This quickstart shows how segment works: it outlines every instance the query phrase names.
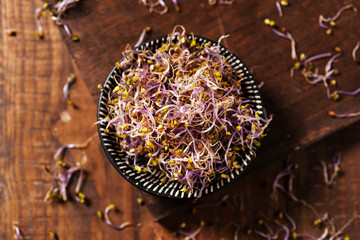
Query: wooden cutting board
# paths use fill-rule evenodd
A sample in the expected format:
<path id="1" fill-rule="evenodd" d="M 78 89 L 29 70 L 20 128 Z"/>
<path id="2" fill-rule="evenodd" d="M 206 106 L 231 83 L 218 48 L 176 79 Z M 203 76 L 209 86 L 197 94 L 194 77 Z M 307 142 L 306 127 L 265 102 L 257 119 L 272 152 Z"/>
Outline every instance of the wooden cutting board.
<path id="1" fill-rule="evenodd" d="M 326 52 L 334 52 L 334 47 L 339 46 L 344 54 L 334 65 L 341 72 L 337 78 L 338 88 L 351 91 L 360 87 L 360 66 L 351 59 L 351 52 L 360 37 L 360 15 L 350 10 L 344 12 L 338 21 L 333 35 L 329 36 L 318 26 L 318 18 L 321 13 L 326 17 L 333 16 L 344 3 L 342 1 L 300 0 L 289 1 L 289 6 L 283 8 L 284 18 L 279 17 L 274 1 L 236 1 L 232 6 L 209 6 L 206 0 L 179 1 L 181 12 L 176 12 L 170 0 L 165 2 L 170 6 L 168 14 L 162 15 L 151 13 L 137 1 L 117 1 L 85 0 L 79 2 L 77 6 L 67 11 L 65 19 L 71 28 L 80 38 L 80 42 L 73 42 L 62 32 L 67 45 L 80 73 L 96 103 L 99 94 L 96 85 L 103 83 L 117 60 L 122 57 L 122 52 L 127 43 L 134 46 L 144 27 L 150 26 L 152 31 L 149 37 L 152 38 L 170 33 L 175 25 L 182 24 L 189 32 L 214 40 L 225 34 L 231 35 L 221 43 L 242 59 L 245 64 L 254 71 L 254 76 L 258 83 L 264 82 L 261 92 L 267 112 L 274 114 L 269 135 L 263 142 L 263 146 L 256 160 L 259 166 L 283 157 L 295 149 L 300 149 L 358 121 L 360 118 L 342 119 L 334 119 L 327 116 L 328 109 L 338 112 L 353 112 L 360 111 L 359 97 L 344 97 L 338 102 L 327 100 L 325 88 L 321 84 L 313 86 L 306 83 L 300 73 L 296 73 L 294 79 L 290 79 L 290 70 L 293 65 L 290 55 L 290 42 L 275 35 L 263 22 L 265 18 L 271 18 L 291 32 L 297 42 L 298 53 L 304 52 L 308 56 Z M 319 61 L 314 63 L 322 72 L 326 61 Z M 360 3 L 355 5 L 360 10 Z"/>

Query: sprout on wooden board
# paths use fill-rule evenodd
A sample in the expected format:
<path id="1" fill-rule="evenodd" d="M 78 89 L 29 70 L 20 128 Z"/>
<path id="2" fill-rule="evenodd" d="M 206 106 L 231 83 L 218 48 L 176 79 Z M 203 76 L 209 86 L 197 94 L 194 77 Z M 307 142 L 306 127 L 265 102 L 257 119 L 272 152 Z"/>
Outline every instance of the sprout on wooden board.
<path id="1" fill-rule="evenodd" d="M 115 205 L 113 204 L 109 204 L 105 209 L 104 213 L 101 212 L 103 211 L 98 210 L 97 213 L 98 218 L 99 218 L 103 221 L 109 226 L 114 229 L 118 230 L 122 230 L 127 227 L 129 226 L 133 226 L 135 225 L 127 221 L 122 223 L 123 224 L 118 225 L 113 223 L 109 215 L 112 210 L 116 211 L 117 210 Z"/>
<path id="2" fill-rule="evenodd" d="M 72 41 L 76 42 L 80 40 L 80 39 L 77 35 L 72 32 L 70 28 L 62 18 L 62 17 L 66 10 L 76 5 L 76 3 L 80 1 L 78 0 L 62 0 L 58 1 L 46 1 L 44 2 L 42 7 L 40 8 L 36 8 L 35 13 L 35 18 L 37 29 L 34 34 L 41 39 L 45 38 L 44 37 L 44 31 L 40 20 L 42 16 L 46 16 L 48 12 L 51 16 L 51 19 L 59 26 L 63 27 L 67 35 Z"/>
<path id="3" fill-rule="evenodd" d="M 105 133 L 116 135 L 120 146 L 127 153 L 126 162 L 139 172 L 152 171 L 157 168 L 163 172 L 163 182 L 170 181 L 178 181 L 187 186 L 180 191 L 188 193 L 198 189 L 202 192 L 206 185 L 216 179 L 227 178 L 232 171 L 241 168 L 240 161 L 241 153 L 254 152 L 256 148 L 260 146 L 260 140 L 266 135 L 264 131 L 271 120 L 261 117 L 258 111 L 252 108 L 251 101 L 244 96 L 244 90 L 241 86 L 242 78 L 241 74 L 237 76 L 225 57 L 220 54 L 220 40 L 227 36 L 220 37 L 218 44 L 213 46 L 209 43 L 200 43 L 193 37 L 189 37 L 182 26 L 177 26 L 169 36 L 167 42 L 154 51 L 147 49 L 133 49 L 129 46 L 125 49 L 123 61 L 115 63 L 118 70 L 116 86 L 110 91 L 106 92 L 108 115 L 99 122 L 106 123 Z"/>

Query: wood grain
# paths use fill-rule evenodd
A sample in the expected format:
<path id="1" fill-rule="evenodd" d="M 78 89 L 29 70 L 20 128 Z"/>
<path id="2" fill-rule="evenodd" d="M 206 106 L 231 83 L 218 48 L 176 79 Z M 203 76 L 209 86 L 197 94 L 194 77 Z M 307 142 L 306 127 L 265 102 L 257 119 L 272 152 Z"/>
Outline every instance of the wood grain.
<path id="1" fill-rule="evenodd" d="M 256 226 L 260 211 L 270 215 L 275 211 L 284 207 L 297 221 L 299 228 L 298 232 L 314 233 L 318 237 L 321 231 L 312 226 L 313 216 L 305 209 L 282 197 L 278 203 L 271 202 L 268 197 L 271 192 L 271 183 L 277 171 L 286 165 L 279 161 L 245 177 L 236 183 L 213 195 L 203 199 L 199 204 L 217 203 L 225 194 L 230 194 L 229 200 L 218 206 L 198 207 L 195 215 L 190 208 L 184 210 L 185 216 L 175 215 L 171 216 L 160 223 L 154 222 L 147 208 L 136 203 L 136 199 L 141 193 L 119 176 L 106 158 L 97 139 L 92 142 L 86 150 L 71 150 L 66 153 L 66 161 L 80 161 L 84 153 L 88 160 L 83 166 L 87 171 L 88 175 L 83 191 L 92 203 L 87 207 L 74 202 L 68 202 L 64 204 L 44 203 L 43 198 L 51 183 L 50 179 L 41 169 L 42 164 L 51 164 L 53 155 L 59 146 L 70 143 L 82 143 L 97 130 L 93 125 L 96 120 L 96 104 L 89 83 L 89 78 L 80 78 L 86 76 L 79 66 L 78 58 L 68 52 L 57 27 L 47 18 L 43 18 L 46 37 L 42 41 L 34 37 L 35 26 L 33 15 L 35 9 L 42 1 L 1 0 L 0 33 L 0 222 L 0 239 L 13 239 L 12 225 L 15 221 L 20 228 L 25 239 L 49 239 L 49 232 L 54 231 L 64 239 L 182 239 L 171 234 L 184 220 L 187 224 L 185 231 L 193 231 L 200 225 L 200 219 L 207 223 L 196 239 L 233 239 L 235 228 L 233 222 L 240 226 L 239 239 L 259 239 L 245 234 L 246 229 Z M 295 193 L 315 205 L 320 213 L 329 212 L 340 227 L 345 221 L 360 212 L 360 186 L 358 157 L 360 153 L 360 124 L 356 123 L 308 148 L 293 153 L 288 160 L 298 162 L 301 168 L 296 172 Z M 337 151 L 342 153 L 344 175 L 337 180 L 333 188 L 329 189 L 323 185 L 320 165 L 317 160 L 331 161 L 332 154 Z M 128 221 L 142 224 L 119 231 L 111 229 L 97 218 L 96 211 L 104 209 L 111 202 L 119 208 L 119 213 L 112 215 L 115 223 Z M 62 88 L 70 72 L 74 72 L 78 75 L 76 83 L 71 87 L 71 97 L 80 109 L 68 107 L 62 94 Z M 346 231 L 351 239 L 360 239 L 360 224 L 357 222 Z M 204 8 L 208 9 L 211 16 L 215 16 L 217 11 L 222 12 L 221 17 L 227 11 L 234 13 L 231 7 L 208 8 L 205 3 Z M 257 62 L 248 49 L 242 49 L 248 62 L 254 66 Z M 59 115 L 65 109 L 73 119 L 69 122 L 62 122 Z M 145 16 L 148 12 L 129 0 L 129 5 Z M 7 36 L 4 29 L 15 28 L 17 32 L 16 38 Z M 268 75 L 265 70 L 256 70 L 256 76 L 261 79 Z M 170 27 L 162 29 L 156 27 L 153 34 L 170 31 Z M 142 27 L 138 28 L 128 40 L 134 41 Z M 243 201 L 247 214 L 239 213 L 239 207 Z M 254 31 L 254 29 L 247 29 L 246 22 L 238 31 Z M 238 3 L 242 6 L 255 6 L 256 2 Z M 348 106 L 343 101 L 335 105 L 340 108 Z M 85 7 L 91 0 L 82 2 L 80 9 Z M 337 121 L 344 128 L 349 122 Z M 108 64 L 111 69 L 113 61 L 109 56 Z M 84 36 L 78 46 L 86 43 Z M 189 14 L 185 7 L 183 6 L 184 14 Z M 268 95 L 267 99 L 280 97 Z M 308 104 L 314 104 L 316 99 L 312 99 Z M 76 64 L 72 64 L 71 55 L 75 60 Z M 228 44 L 237 44 L 229 39 Z M 95 62 L 88 70 L 96 67 Z M 131 27 L 124 25 L 125 30 Z M 92 60 L 81 58 L 87 62 Z M 209 22 L 208 29 L 213 25 Z M 349 88 L 354 86 L 349 82 Z M 344 16 L 343 21 L 349 20 Z"/>

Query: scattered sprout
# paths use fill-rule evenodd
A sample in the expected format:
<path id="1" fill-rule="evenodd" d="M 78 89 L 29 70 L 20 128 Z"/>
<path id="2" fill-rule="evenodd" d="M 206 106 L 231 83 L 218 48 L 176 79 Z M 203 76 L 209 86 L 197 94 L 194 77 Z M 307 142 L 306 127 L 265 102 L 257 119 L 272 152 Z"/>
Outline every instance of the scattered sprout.
<path id="1" fill-rule="evenodd" d="M 128 46 L 124 53 L 124 61 L 116 64 L 119 72 L 117 76 L 117 84 L 112 91 L 106 93 L 108 98 L 107 106 L 109 115 L 100 122 L 108 123 L 104 132 L 116 135 L 120 146 L 127 154 L 127 162 L 139 172 L 147 171 L 151 172 L 155 169 L 161 170 L 165 175 L 164 181 L 178 181 L 187 186 L 180 191 L 188 194 L 196 189 L 200 190 L 199 198 L 205 185 L 217 179 L 226 178 L 235 169 L 242 168 L 238 160 L 243 152 L 253 152 L 260 144 L 260 139 L 265 136 L 264 131 L 272 118 L 266 119 L 259 116 L 259 112 L 252 108 L 249 100 L 244 98 L 241 86 L 242 76 L 236 76 L 235 71 L 220 54 L 220 45 L 200 44 L 193 38 L 185 34 L 185 29 L 181 26 L 182 32 L 175 31 L 178 27 L 170 34 L 167 42 L 153 52 L 147 49 L 132 49 Z"/>
<path id="2" fill-rule="evenodd" d="M 37 27 L 37 29 L 34 35 L 40 38 L 44 38 L 44 33 L 42 25 L 40 21 L 40 19 L 42 15 L 46 15 L 48 11 L 51 16 L 51 19 L 58 25 L 63 27 L 65 31 L 68 36 L 72 41 L 76 42 L 80 40 L 78 36 L 77 35 L 72 33 L 71 29 L 69 27 L 62 18 L 62 16 L 67 9 L 72 7 L 76 5 L 76 3 L 80 0 L 62 0 L 58 1 L 45 1 L 42 8 L 37 8 L 35 11 L 35 19 Z"/>
<path id="3" fill-rule="evenodd" d="M 237 223 L 233 222 L 232 223 L 235 227 L 234 235 L 233 240 L 239 240 L 239 237 L 240 227 Z"/>
<path id="4" fill-rule="evenodd" d="M 343 226 L 330 237 L 329 240 L 331 240 L 340 239 L 335 237 L 337 237 L 343 235 L 344 232 L 346 228 L 347 228 L 355 221 L 359 219 L 360 219 L 360 215 L 356 215 L 358 216 L 355 216 L 347 221 Z M 344 238 L 339 238 L 341 239 L 349 239 L 348 237 L 344 237 Z"/>
<path id="5" fill-rule="evenodd" d="M 52 201 L 61 203 L 68 200 L 68 194 L 72 195 L 75 200 L 83 204 L 86 203 L 86 198 L 84 194 L 80 191 L 83 183 L 84 175 L 84 171 L 80 167 L 81 163 L 79 161 L 72 166 L 65 162 L 63 156 L 66 149 L 71 149 L 75 148 L 78 149 L 82 149 L 86 148 L 91 141 L 98 135 L 94 134 L 93 136 L 88 139 L 85 143 L 81 144 L 70 144 L 62 146 L 58 149 L 54 155 L 54 164 L 51 171 L 45 164 L 42 168 L 53 180 L 50 190 L 45 195 L 44 201 L 52 200 Z M 69 193 L 68 186 L 72 179 L 74 174 L 78 172 L 79 173 L 78 180 L 75 189 L 74 193 Z M 86 159 L 85 155 L 82 160 Z M 81 162 L 84 163 L 84 161 Z"/>
<path id="6" fill-rule="evenodd" d="M 5 32 L 8 36 L 14 36 L 12 37 L 16 36 L 17 33 L 15 29 L 6 29 Z"/>
<path id="7" fill-rule="evenodd" d="M 163 0 L 141 0 L 140 3 L 145 6 L 148 7 L 150 12 L 155 12 L 161 14 L 159 15 L 163 15 L 168 12 L 168 7 Z"/>
<path id="8" fill-rule="evenodd" d="M 163 1 L 165 0 L 140 0 L 140 4 L 148 8 L 150 13 L 154 12 L 159 14 L 162 15 L 166 14 L 169 10 L 169 9 L 168 5 Z M 212 6 L 216 4 L 217 3 L 220 5 L 228 5 L 233 4 L 234 0 L 208 0 L 208 4 Z M 175 8 L 175 11 L 180 12 L 181 10 L 179 5 L 178 0 L 172 0 L 173 4 Z"/>
<path id="9" fill-rule="evenodd" d="M 259 90 L 260 89 L 264 86 L 265 82 L 263 81 L 261 81 L 258 85 Z"/>
<path id="10" fill-rule="evenodd" d="M 145 203 L 143 199 L 144 198 L 137 198 L 137 203 L 140 205 L 144 205 Z"/>
<path id="11" fill-rule="evenodd" d="M 44 201 L 52 200 L 56 202 L 64 202 L 68 200 L 68 193 L 67 188 L 70 181 L 74 173 L 80 170 L 80 168 L 79 163 L 72 167 L 68 167 L 65 163 L 61 167 L 62 173 L 60 173 L 56 176 L 55 174 L 52 185 L 50 189 L 47 193 L 44 199 Z M 54 175 L 54 173 L 49 173 Z M 47 169 L 44 170 L 48 171 Z"/>
<path id="12" fill-rule="evenodd" d="M 288 192 L 287 191 L 279 182 L 279 180 L 286 176 L 289 176 L 291 173 L 291 171 L 290 171 L 293 166 L 293 164 L 289 164 L 286 168 L 278 172 L 278 173 L 275 178 L 273 182 L 272 188 L 273 192 L 272 195 L 276 200 L 277 198 L 277 193 L 276 195 L 277 189 L 278 189 L 282 191 L 284 193 Z"/>
<path id="13" fill-rule="evenodd" d="M 218 3 L 223 5 L 227 4 L 228 5 L 233 4 L 234 0 L 217 0 L 219 1 L 215 0 L 208 0 L 208 4 L 211 5 L 215 5 L 218 1 Z"/>
<path id="14" fill-rule="evenodd" d="M 142 42 L 143 44 L 145 37 L 146 39 L 146 34 L 150 32 L 151 30 L 152 29 L 148 26 L 145 28 L 144 28 L 137 43 L 136 42 L 135 47 L 139 46 Z"/>
<path id="15" fill-rule="evenodd" d="M 298 62 L 298 58 L 296 50 L 296 43 L 290 32 L 287 31 L 283 29 L 280 30 L 279 27 L 274 20 L 271 20 L 267 18 L 264 21 L 265 24 L 269 26 L 272 31 L 277 35 L 283 38 L 290 40 L 291 44 L 291 58 L 296 62 Z"/>
<path id="16" fill-rule="evenodd" d="M 177 0 L 172 0 L 175 7 L 175 9 L 178 13 L 179 12 L 182 10 L 180 8 Z"/>
<path id="17" fill-rule="evenodd" d="M 331 110 L 329 111 L 328 112 L 328 116 L 335 118 L 349 118 L 356 117 L 360 116 L 360 112 L 344 113 L 335 113 L 335 112 Z"/>
<path id="18" fill-rule="evenodd" d="M 35 19 L 37 27 L 37 31 L 35 31 L 34 35 L 42 39 L 44 37 L 44 33 L 41 22 L 40 21 L 41 15 L 42 17 L 43 12 L 46 12 L 43 9 L 39 8 L 38 7 L 35 11 Z"/>
<path id="19" fill-rule="evenodd" d="M 359 63 L 359 60 L 357 58 L 357 52 L 360 46 L 360 41 L 358 41 L 356 45 L 352 51 L 352 57 L 355 62 Z"/>
<path id="20" fill-rule="evenodd" d="M 309 209 L 317 216 L 319 215 L 315 209 L 312 205 L 307 203 L 305 200 L 297 198 L 294 194 L 293 191 L 293 181 L 295 177 L 295 175 L 292 169 L 294 165 L 293 164 L 289 164 L 286 168 L 278 172 L 273 183 L 273 191 L 272 196 L 276 201 L 277 199 L 277 189 L 281 190 L 284 193 L 289 197 L 295 202 L 301 204 Z M 285 177 L 288 176 L 287 188 L 286 185 L 281 185 L 279 182 L 280 179 Z"/>
<path id="21" fill-rule="evenodd" d="M 287 225 L 281 223 L 279 220 L 275 219 L 273 220 L 275 224 L 279 226 L 281 229 L 285 231 L 285 235 L 283 237 L 284 240 L 288 240 L 290 236 L 290 231 Z"/>
<path id="22" fill-rule="evenodd" d="M 116 210 L 116 208 L 114 204 L 109 204 L 105 209 L 105 211 L 104 215 L 101 211 L 97 211 L 97 216 L 109 226 L 117 230 L 121 230 L 129 226 L 135 225 L 129 222 L 125 222 L 119 225 L 115 225 L 111 220 L 109 214 L 111 210 Z"/>
<path id="23" fill-rule="evenodd" d="M 340 17 L 342 13 L 346 10 L 352 9 L 355 12 L 357 12 L 357 10 L 352 4 L 348 4 L 339 9 L 337 13 L 332 17 L 326 18 L 322 15 L 319 16 L 319 23 L 320 27 L 326 29 L 326 34 L 328 35 L 332 34 L 332 28 L 336 26 L 336 20 Z"/>
<path id="24" fill-rule="evenodd" d="M 275 234 L 271 228 L 270 229 L 269 224 L 261 219 L 261 221 L 264 221 L 260 224 L 258 221 L 258 225 L 262 225 L 266 226 L 266 232 L 262 231 L 264 230 L 255 229 L 251 229 L 251 234 L 255 234 L 265 239 L 271 240 L 272 239 L 277 239 L 277 235 L 278 233 Z M 249 230 L 248 232 L 250 232 Z"/>
<path id="25" fill-rule="evenodd" d="M 50 232 L 49 234 L 50 240 L 59 240 L 58 235 L 54 232 Z"/>
<path id="26" fill-rule="evenodd" d="M 18 226 L 14 224 L 13 227 L 13 229 L 15 233 L 14 238 L 15 236 L 15 239 L 19 240 L 23 239 L 21 233 L 21 232 Z"/>
<path id="27" fill-rule="evenodd" d="M 74 83 L 76 79 L 75 74 L 71 73 L 68 77 L 65 84 L 63 88 L 63 93 L 68 105 L 74 105 L 73 101 L 70 99 L 69 90 L 70 86 Z"/>
<path id="28" fill-rule="evenodd" d="M 279 2 L 281 1 L 276 1 L 276 6 L 280 17 L 283 17 L 282 5 L 281 2 L 283 1 Z"/>
<path id="29" fill-rule="evenodd" d="M 183 231 L 185 230 L 179 229 L 177 231 L 178 233 L 183 235 L 185 236 L 185 240 L 196 240 L 196 236 L 200 233 L 203 228 L 204 224 L 202 223 L 200 223 L 200 225 L 194 232 L 190 233 Z M 182 228 L 181 226 L 180 228 Z"/>

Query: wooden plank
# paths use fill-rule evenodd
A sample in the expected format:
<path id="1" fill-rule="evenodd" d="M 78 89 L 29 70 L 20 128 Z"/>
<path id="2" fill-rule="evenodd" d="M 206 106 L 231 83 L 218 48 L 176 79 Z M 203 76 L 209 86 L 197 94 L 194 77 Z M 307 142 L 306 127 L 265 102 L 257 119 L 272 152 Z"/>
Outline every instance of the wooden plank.
<path id="1" fill-rule="evenodd" d="M 44 164 L 52 165 L 52 157 L 58 147 L 64 144 L 75 143 L 82 143 L 95 132 L 96 128 L 92 126 L 95 121 L 96 104 L 92 100 L 83 81 L 79 78 L 71 90 L 71 96 L 79 108 L 78 110 L 68 107 L 62 94 L 62 88 L 69 73 L 73 71 L 70 56 L 63 42 L 56 26 L 46 17 L 43 22 L 46 33 L 46 40 L 40 40 L 34 36 L 35 27 L 34 16 L 35 6 L 42 3 L 31 1 L 1 1 L 1 37 L 0 120 L 0 178 L 1 214 L 0 239 L 13 239 L 12 225 L 16 221 L 26 239 L 49 239 L 49 232 L 54 231 L 65 239 L 108 239 L 112 236 L 116 238 L 134 239 L 135 232 L 133 227 L 122 232 L 112 231 L 96 217 L 96 209 L 103 210 L 107 204 L 112 203 L 131 209 L 135 204 L 133 190 L 124 180 L 119 179 L 115 170 L 103 161 L 104 157 L 101 153 L 98 140 L 91 143 L 89 149 L 84 151 L 88 158 L 88 163 L 83 166 L 89 173 L 84 192 L 91 200 L 91 206 L 87 207 L 74 203 L 68 203 L 61 205 L 43 202 L 44 195 L 51 186 L 51 180 L 40 167 Z M 132 210 L 120 213 L 117 221 L 134 221 L 135 214 Z M 66 161 L 79 161 L 82 157 L 82 150 L 67 152 Z M 64 122 L 60 120 L 60 113 L 66 109 L 72 118 L 70 122 Z M 7 37 L 4 30 L 8 28 L 14 28 L 17 32 L 16 37 Z M 128 198 L 118 198 L 119 194 Z M 99 169 L 96 173 L 92 169 Z"/>

